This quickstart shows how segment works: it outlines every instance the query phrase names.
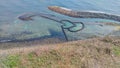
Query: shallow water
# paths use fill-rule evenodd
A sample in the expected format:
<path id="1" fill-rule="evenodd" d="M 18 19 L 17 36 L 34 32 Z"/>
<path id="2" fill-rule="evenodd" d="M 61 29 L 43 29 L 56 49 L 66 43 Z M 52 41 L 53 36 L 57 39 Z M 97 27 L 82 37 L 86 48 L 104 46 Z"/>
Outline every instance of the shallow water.
<path id="1" fill-rule="evenodd" d="M 88 25 L 88 23 L 92 23 L 95 22 L 96 24 L 96 21 L 101 23 L 105 22 L 110 23 L 108 22 L 116 23 L 120 23 L 118 22 L 109 20 L 97 19 L 84 19 L 74 18 L 58 14 L 53 12 L 46 8 L 49 6 L 59 6 L 68 8 L 79 11 L 96 11 L 110 13 L 118 15 L 120 14 L 120 0 L 115 0 L 117 1 L 111 0 L 99 0 L 101 1 L 95 0 L 3 0 L 1 1 L 0 2 L 0 40 L 1 42 L 15 40 L 22 40 L 38 38 L 45 38 L 47 37 L 52 38 L 56 37 L 55 38 L 65 39 L 64 35 L 61 29 L 61 24 L 57 22 L 40 17 L 34 17 L 34 21 L 22 21 L 17 18 L 20 15 L 24 13 L 30 13 L 32 12 L 37 13 L 41 12 L 42 13 L 52 14 L 56 15 L 59 19 L 65 19 L 73 21 L 80 21 L 85 23 L 85 29 L 79 32 L 71 32 L 67 30 L 65 30 L 65 32 L 69 40 L 84 39 L 95 37 L 100 37 L 104 36 L 109 35 L 119 36 L 119 32 L 120 26 L 104 25 L 105 26 L 95 25 Z M 74 29 L 78 29 L 79 27 L 78 28 L 74 28 Z"/>

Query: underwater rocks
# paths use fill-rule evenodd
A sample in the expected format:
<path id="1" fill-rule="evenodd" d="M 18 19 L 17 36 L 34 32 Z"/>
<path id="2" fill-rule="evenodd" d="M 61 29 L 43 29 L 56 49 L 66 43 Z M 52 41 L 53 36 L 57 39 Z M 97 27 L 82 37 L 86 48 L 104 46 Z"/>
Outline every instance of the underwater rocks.
<path id="1" fill-rule="evenodd" d="M 31 13 L 25 13 L 27 14 L 23 14 L 19 16 L 18 15 L 18 19 L 25 21 L 34 20 L 31 18 L 35 16 L 35 15 Z"/>
<path id="2" fill-rule="evenodd" d="M 55 12 L 65 15 L 72 17 L 79 18 L 95 18 L 108 19 L 116 21 L 119 21 L 120 23 L 120 16 L 109 14 L 101 12 L 91 11 L 73 11 L 72 9 L 68 9 L 63 7 L 55 6 L 50 6 L 47 8 Z"/>
<path id="3" fill-rule="evenodd" d="M 43 13 L 25 13 L 23 14 L 19 16 L 18 15 L 18 19 L 23 20 L 21 21 L 26 21 L 33 20 L 35 19 L 31 18 L 37 16 L 50 19 L 50 17 L 55 17 L 55 15 Z"/>

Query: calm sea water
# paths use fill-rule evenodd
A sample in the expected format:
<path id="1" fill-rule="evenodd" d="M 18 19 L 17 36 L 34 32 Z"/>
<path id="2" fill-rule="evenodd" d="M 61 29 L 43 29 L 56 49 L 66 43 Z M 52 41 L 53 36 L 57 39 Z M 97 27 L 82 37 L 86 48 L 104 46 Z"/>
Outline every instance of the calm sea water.
<path id="1" fill-rule="evenodd" d="M 120 15 L 120 0 L 1 0 L 0 3 L 0 39 L 1 41 L 12 40 L 21 40 L 34 38 L 55 37 L 64 37 L 63 33 L 61 31 L 60 24 L 59 24 L 56 22 L 52 21 L 42 18 L 38 18 L 36 17 L 34 21 L 30 21 L 26 22 L 18 20 L 17 17 L 22 14 L 25 13 L 33 12 L 38 13 L 40 12 L 52 14 L 59 16 L 60 16 L 60 18 L 70 19 L 80 21 L 86 21 L 86 19 L 84 20 L 83 18 L 82 20 L 80 19 L 73 18 L 58 14 L 53 12 L 46 8 L 49 6 L 59 6 L 68 8 L 79 11 L 81 10 L 93 11 L 97 11 L 109 13 Z M 103 36 L 108 34 L 113 33 L 116 35 L 119 35 L 119 32 L 115 33 L 115 32 L 117 32 L 112 30 L 117 29 L 112 26 L 108 26 L 102 27 L 95 25 L 96 26 L 87 25 L 86 27 L 83 31 L 75 33 L 72 33 L 66 30 L 66 33 L 70 39 L 75 39 L 73 38 L 82 39 L 93 37 L 97 35 L 98 36 Z M 89 22 L 93 21 L 90 18 Z M 104 20 L 99 20 L 102 21 Z M 106 32 L 107 30 L 107 34 Z M 49 24 L 50 23 L 52 24 Z M 97 30 L 94 30 L 95 29 Z"/>

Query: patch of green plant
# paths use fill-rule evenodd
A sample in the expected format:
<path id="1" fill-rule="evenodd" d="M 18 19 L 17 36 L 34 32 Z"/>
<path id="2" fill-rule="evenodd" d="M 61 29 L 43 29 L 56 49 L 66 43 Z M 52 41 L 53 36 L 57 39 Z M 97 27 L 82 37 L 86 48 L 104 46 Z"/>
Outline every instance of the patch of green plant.
<path id="1" fill-rule="evenodd" d="M 55 63 L 61 60 L 61 56 L 60 53 L 55 50 L 51 50 L 50 52 L 39 55 L 35 55 L 37 54 L 34 52 L 32 52 L 27 55 L 28 61 L 29 62 L 31 67 L 34 68 L 42 68 L 40 67 L 47 68 L 51 68 L 51 66 L 57 64 Z"/>
<path id="2" fill-rule="evenodd" d="M 28 58 L 31 62 L 35 57 L 36 59 L 35 53 L 34 52 L 30 52 L 27 57 L 28 57 Z"/>
<path id="3" fill-rule="evenodd" d="M 113 53 L 118 56 L 120 56 L 120 47 L 116 46 L 114 46 L 113 49 Z"/>
<path id="4" fill-rule="evenodd" d="M 5 66 L 5 67 L 10 68 L 15 68 L 20 65 L 20 56 L 18 55 L 11 55 L 7 57 L 5 57 L 7 58 L 2 61 Z"/>

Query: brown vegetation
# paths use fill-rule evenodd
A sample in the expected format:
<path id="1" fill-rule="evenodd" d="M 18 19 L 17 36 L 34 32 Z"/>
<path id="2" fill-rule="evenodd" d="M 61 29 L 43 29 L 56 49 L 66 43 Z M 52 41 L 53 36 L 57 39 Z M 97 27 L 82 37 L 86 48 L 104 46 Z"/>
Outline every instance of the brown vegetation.
<path id="1" fill-rule="evenodd" d="M 6 56 L 6 59 L 3 59 L 3 65 L 0 66 L 4 66 L 1 68 L 4 68 L 6 66 L 12 68 L 120 68 L 120 38 L 106 37 L 104 38 L 97 38 L 85 40 L 75 41 L 64 43 L 58 44 L 39 46 L 24 47 L 12 49 L 2 50 L 1 51 L 7 54 L 8 50 L 9 52 L 8 56 Z M 14 60 L 13 62 L 9 62 L 12 60 Z M 4 54 L 2 53 L 1 53 L 2 55 Z M 9 58 L 13 57 L 12 58 L 12 59 Z M 14 59 L 17 58 L 16 60 Z M 15 62 L 17 63 L 14 63 Z"/>

